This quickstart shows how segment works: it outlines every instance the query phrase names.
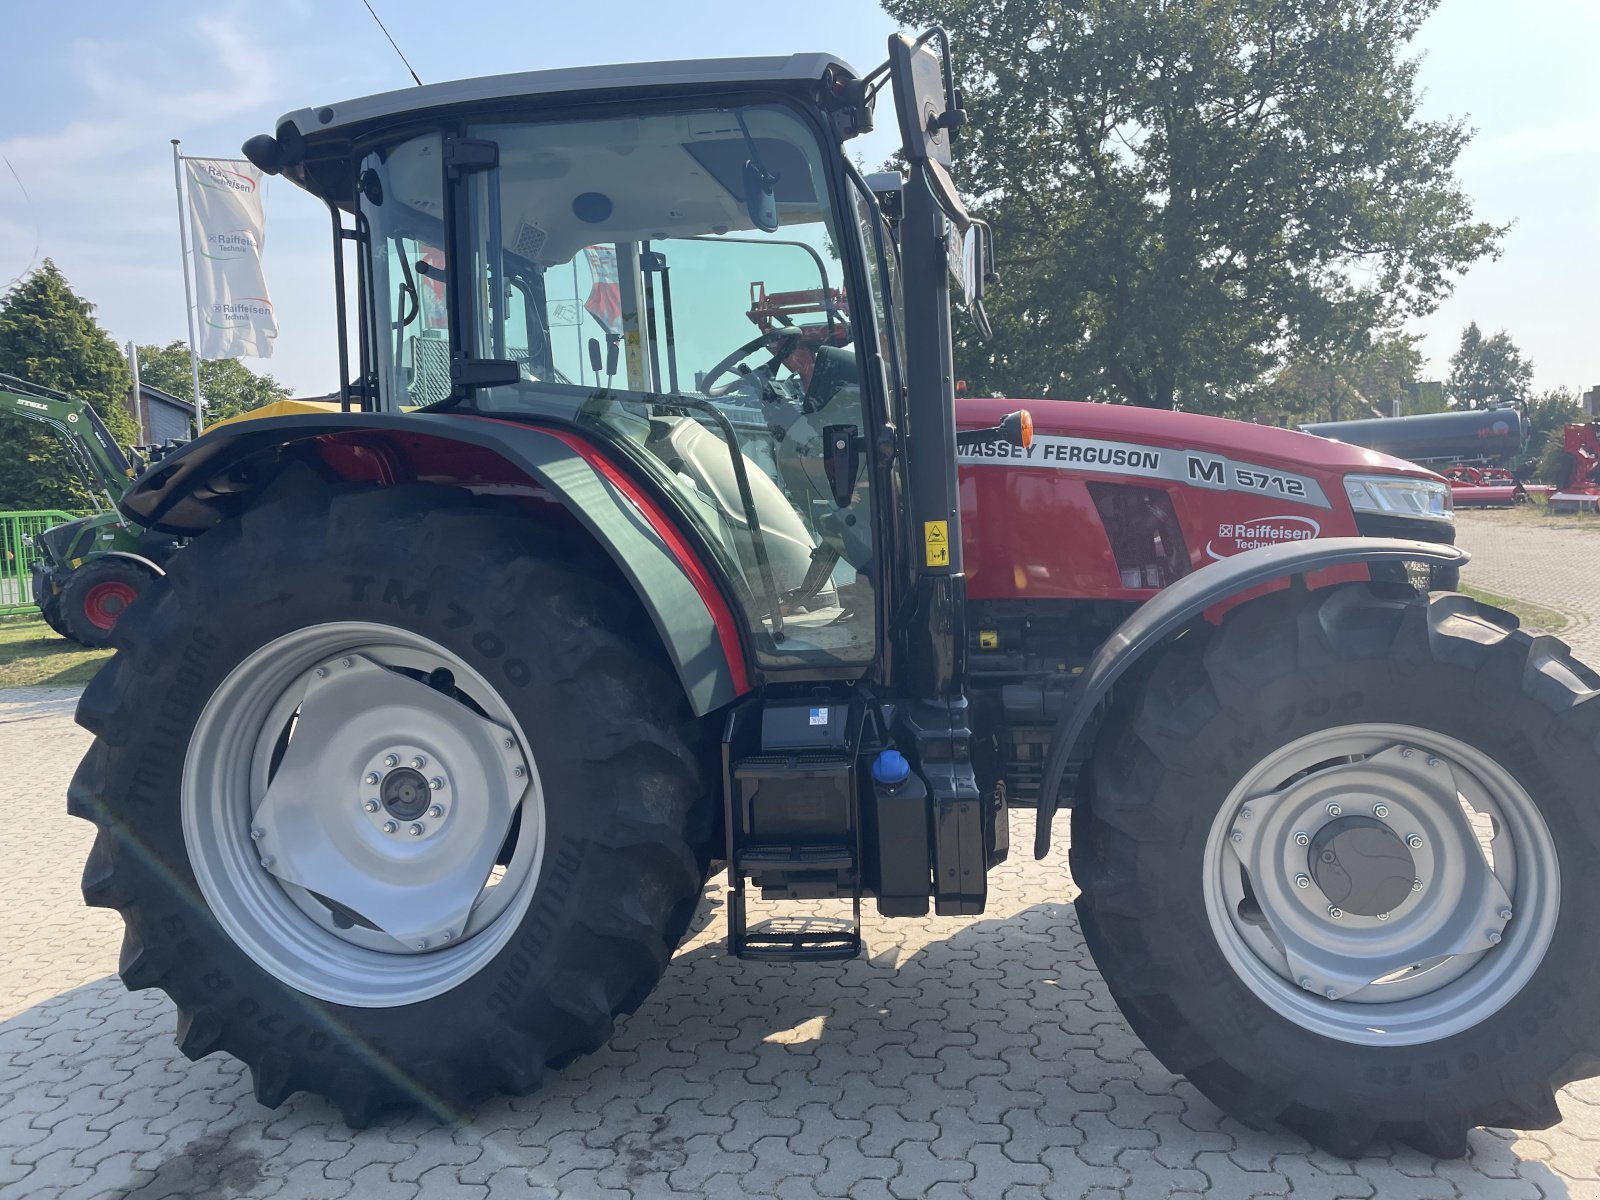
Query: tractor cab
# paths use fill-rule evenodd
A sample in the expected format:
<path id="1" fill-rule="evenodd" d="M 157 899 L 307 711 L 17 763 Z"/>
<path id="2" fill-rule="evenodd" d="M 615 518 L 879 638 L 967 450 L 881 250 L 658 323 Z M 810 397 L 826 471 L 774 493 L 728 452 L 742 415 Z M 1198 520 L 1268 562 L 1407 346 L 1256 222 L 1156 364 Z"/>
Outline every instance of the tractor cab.
<path id="1" fill-rule="evenodd" d="M 522 429 L 561 430 L 658 505 L 676 537 L 675 556 L 737 626 L 713 631 L 759 697 L 732 710 L 724 742 L 729 863 L 747 863 L 768 895 L 877 893 L 885 910 L 926 911 L 930 890 L 943 911 L 980 911 L 986 867 L 1003 854 L 1004 812 L 976 804 L 962 691 L 962 595 L 949 303 L 952 282 L 979 308 L 988 244 L 958 198 L 948 170 L 962 116 L 950 79 L 948 41 L 936 31 L 890 39 L 891 60 L 864 77 L 826 54 L 722 61 L 534 73 L 425 87 L 292 114 L 245 149 L 259 167 L 284 174 L 328 203 L 340 256 L 356 259 L 355 336 L 346 340 L 345 405 L 374 421 L 403 417 L 419 428 L 468 416 Z M 859 805 L 873 753 L 905 746 L 940 812 L 931 849 L 919 806 L 904 839 L 886 828 L 873 844 L 911 846 L 921 861 L 886 897 L 883 861 L 864 862 Z M 908 178 L 890 222 L 842 145 L 872 127 L 878 92 L 892 84 Z M 678 637 L 650 579 L 634 578 L 685 680 L 704 651 Z M 786 757 L 803 748 L 828 760 L 805 775 L 834 797 L 816 819 Z M 749 949 L 735 903 L 734 949 Z M 792 938 L 771 953 L 806 953 Z M 613 542 L 619 566 L 638 565 Z M 1021 437 L 1016 421 L 993 437 Z"/>

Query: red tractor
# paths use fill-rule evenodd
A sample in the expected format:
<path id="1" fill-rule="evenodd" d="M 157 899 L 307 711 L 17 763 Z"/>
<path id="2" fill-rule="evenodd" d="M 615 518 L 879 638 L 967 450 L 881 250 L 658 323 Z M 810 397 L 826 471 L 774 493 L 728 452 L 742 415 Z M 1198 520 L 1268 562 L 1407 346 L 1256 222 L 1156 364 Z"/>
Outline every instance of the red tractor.
<path id="1" fill-rule="evenodd" d="M 172 995 L 184 1053 L 237 1055 L 268 1106 L 303 1088 L 330 1097 L 353 1124 L 398 1101 L 449 1114 L 487 1091 L 530 1092 L 549 1069 L 600 1046 L 666 970 L 716 862 L 728 869 L 730 949 L 743 956 L 823 963 L 860 953 L 860 921 L 751 920 L 750 901 L 872 900 L 885 918 L 982 912 L 988 871 L 1007 856 L 1009 806 L 1036 805 L 1035 854 L 1047 852 L 1057 808 L 1072 804 L 1071 860 L 1084 939 L 1129 1022 L 1162 1061 L 1242 1120 L 1282 1123 L 1343 1154 L 1387 1136 L 1458 1154 L 1472 1125 L 1541 1128 L 1559 1119 L 1552 1090 L 1600 1062 L 1599 872 L 1600 677 L 1499 611 L 1445 590 L 1458 566 L 1444 481 L 1376 453 L 1190 415 L 998 401 L 953 402 L 951 286 L 981 330 L 992 250 L 951 183 L 951 145 L 962 124 L 943 31 L 891 38 L 889 63 L 863 76 L 827 54 L 577 69 L 441 84 L 294 112 L 245 152 L 327 204 L 340 265 L 345 412 L 271 418 L 211 431 L 142 475 L 123 505 L 144 526 L 194 540 L 117 626 L 118 654 L 85 692 L 78 717 L 97 737 L 70 787 L 70 809 L 99 826 L 83 893 L 124 917 L 123 981 Z M 891 80 L 907 175 L 891 221 L 844 151 Z M 831 297 L 820 337 L 788 312 L 795 292 Z"/>

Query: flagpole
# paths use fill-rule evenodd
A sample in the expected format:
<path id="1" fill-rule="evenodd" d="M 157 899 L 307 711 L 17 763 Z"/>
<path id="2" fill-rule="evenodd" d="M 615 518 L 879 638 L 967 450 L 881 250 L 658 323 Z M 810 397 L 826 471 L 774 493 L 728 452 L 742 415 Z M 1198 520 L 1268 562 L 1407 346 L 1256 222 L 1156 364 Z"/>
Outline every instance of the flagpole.
<path id="1" fill-rule="evenodd" d="M 193 294 L 190 272 L 190 259 L 181 164 L 180 139 L 172 139 L 175 189 L 177 196 L 178 219 L 184 283 L 195 410 L 195 425 L 197 433 L 204 430 L 204 406 L 200 388 L 199 363 Z"/>

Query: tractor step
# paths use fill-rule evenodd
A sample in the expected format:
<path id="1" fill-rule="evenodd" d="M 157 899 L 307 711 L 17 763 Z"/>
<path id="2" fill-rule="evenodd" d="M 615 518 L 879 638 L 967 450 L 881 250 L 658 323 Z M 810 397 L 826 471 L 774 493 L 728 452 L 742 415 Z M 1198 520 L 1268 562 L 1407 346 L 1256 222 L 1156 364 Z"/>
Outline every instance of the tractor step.
<path id="1" fill-rule="evenodd" d="M 749 927 L 734 953 L 740 958 L 763 961 L 800 961 L 809 962 L 842 961 L 859 957 L 864 947 L 860 926 L 858 903 L 855 919 L 816 917 L 784 917 L 765 920 Z"/>
<path id="2" fill-rule="evenodd" d="M 736 957 L 774 961 L 835 961 L 857 957 L 862 949 L 860 912 L 863 891 L 858 767 L 862 726 L 861 709 L 811 701 L 769 701 L 751 705 L 732 717 L 724 741 L 728 890 L 728 944 Z M 851 899 L 851 920 L 813 915 L 748 921 L 747 888 L 757 889 L 763 901 Z"/>

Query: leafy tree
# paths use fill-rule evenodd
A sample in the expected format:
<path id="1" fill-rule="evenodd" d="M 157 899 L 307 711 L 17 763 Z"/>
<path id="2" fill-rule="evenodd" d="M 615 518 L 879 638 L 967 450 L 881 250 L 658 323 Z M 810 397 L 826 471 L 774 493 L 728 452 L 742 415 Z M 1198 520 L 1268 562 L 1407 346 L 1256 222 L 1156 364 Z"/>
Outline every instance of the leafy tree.
<path id="1" fill-rule="evenodd" d="M 209 423 L 285 398 L 290 391 L 270 375 L 256 373 L 235 358 L 200 360 L 199 368 L 201 390 L 206 402 L 205 420 Z M 176 340 L 161 348 L 151 345 L 137 347 L 141 381 L 192 403 L 194 398 L 193 379 L 189 350 L 186 343 Z"/>
<path id="2" fill-rule="evenodd" d="M 17 284 L 0 301 L 0 371 L 91 402 L 115 438 L 126 447 L 136 438 L 137 428 L 126 406 L 131 374 L 117 346 L 94 318 L 94 305 L 75 294 L 56 265 L 49 259 Z M 0 509 L 83 508 L 92 504 L 63 447 L 49 430 L 18 420 L 0 434 Z"/>
<path id="3" fill-rule="evenodd" d="M 1290 425 L 1308 422 L 1349 420 L 1391 415 L 1405 410 L 1410 402 L 1410 389 L 1423 362 L 1414 336 L 1390 330 L 1369 344 L 1355 344 L 1322 358 L 1297 357 L 1284 364 L 1259 388 L 1250 393 L 1246 407 L 1257 420 Z"/>
<path id="4" fill-rule="evenodd" d="M 1003 284 L 993 295 L 994 343 L 961 345 L 960 369 L 974 391 L 1022 396 L 1103 396 L 1151 406 L 1217 409 L 1284 355 L 1320 361 L 1407 316 L 1430 312 L 1467 265 L 1496 251 L 1503 230 L 1476 220 L 1452 170 L 1471 133 L 1461 122 L 1419 119 L 1416 62 L 1404 52 L 1437 0 L 885 0 L 888 13 L 906 24 L 940 23 L 955 31 L 956 69 L 971 120 L 958 151 L 959 180 L 994 226 Z"/>
<path id="5" fill-rule="evenodd" d="M 1532 379 L 1533 367 L 1503 329 L 1487 339 L 1475 321 L 1464 329 L 1459 346 L 1450 361 L 1450 371 L 1446 381 L 1446 391 L 1459 408 L 1487 408 L 1525 401 Z"/>
<path id="6" fill-rule="evenodd" d="M 1525 405 L 1525 417 L 1530 427 L 1528 442 L 1511 467 L 1520 478 L 1558 484 L 1565 482 L 1564 433 L 1566 424 L 1584 421 L 1583 407 L 1576 394 L 1565 388 L 1556 388 L 1530 398 Z"/>

